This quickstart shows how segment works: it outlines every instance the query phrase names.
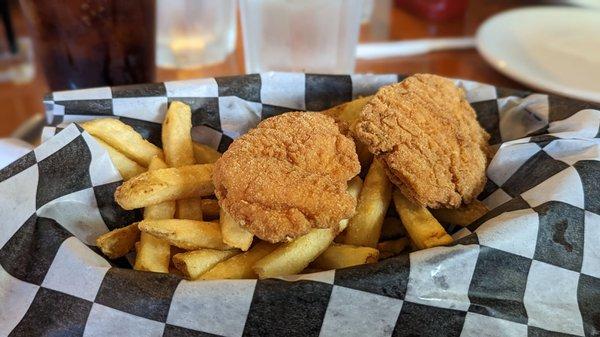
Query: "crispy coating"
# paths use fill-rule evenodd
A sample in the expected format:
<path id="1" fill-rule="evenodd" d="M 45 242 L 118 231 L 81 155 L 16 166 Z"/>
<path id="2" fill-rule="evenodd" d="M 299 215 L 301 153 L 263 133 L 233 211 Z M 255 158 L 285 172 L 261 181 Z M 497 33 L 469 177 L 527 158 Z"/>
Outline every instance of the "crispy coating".
<path id="1" fill-rule="evenodd" d="M 347 181 L 358 174 L 360 168 L 353 141 L 341 134 L 333 119 L 318 113 L 302 112 L 292 112 L 266 119 L 255 128 L 236 140 L 216 163 L 213 177 L 215 192 L 221 206 L 242 226 L 261 239 L 275 243 L 292 239 L 306 233 L 312 228 L 332 228 L 337 226 L 340 220 L 351 217 L 355 210 L 356 200 L 346 192 Z"/>
<path id="2" fill-rule="evenodd" d="M 370 151 L 383 160 L 390 178 L 408 198 L 419 204 L 433 208 L 454 208 L 471 201 L 482 191 L 486 180 L 485 171 L 487 162 L 486 155 L 488 151 L 487 141 L 489 136 L 478 123 L 475 112 L 466 100 L 464 92 L 449 80 L 439 76 L 426 74 L 417 74 L 406 79 L 400 83 L 381 88 L 370 102 L 365 105 L 355 130 L 357 137 L 368 146 Z"/>

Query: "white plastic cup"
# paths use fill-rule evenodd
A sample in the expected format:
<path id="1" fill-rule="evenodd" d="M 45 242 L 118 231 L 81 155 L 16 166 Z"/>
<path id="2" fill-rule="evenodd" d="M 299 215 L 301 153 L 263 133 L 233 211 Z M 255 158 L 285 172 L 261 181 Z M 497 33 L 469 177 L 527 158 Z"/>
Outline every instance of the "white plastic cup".
<path id="1" fill-rule="evenodd" d="M 330 73 L 334 74 L 353 73 L 355 65 L 355 52 L 359 34 L 363 0 L 240 0 L 241 19 L 246 73 L 255 73 L 269 71 L 295 71 L 315 73 Z"/>
<path id="2" fill-rule="evenodd" d="M 236 18 L 237 0 L 157 0 L 157 24 L 156 57 L 157 66 L 165 68 L 194 68 L 222 62 L 235 49 L 236 33 Z"/>

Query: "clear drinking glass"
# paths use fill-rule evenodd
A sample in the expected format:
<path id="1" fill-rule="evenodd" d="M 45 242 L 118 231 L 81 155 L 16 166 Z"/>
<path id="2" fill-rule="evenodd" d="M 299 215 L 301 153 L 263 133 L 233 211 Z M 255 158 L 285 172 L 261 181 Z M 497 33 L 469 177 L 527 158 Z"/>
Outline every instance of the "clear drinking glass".
<path id="1" fill-rule="evenodd" d="M 237 0 L 157 0 L 157 39 L 156 52 L 157 66 L 165 68 L 192 68 L 221 62 L 235 49 L 236 33 L 236 14 Z"/>
<path id="2" fill-rule="evenodd" d="M 273 70 L 278 71 L 300 71 L 316 73 L 353 73 L 355 64 L 355 51 L 359 33 L 363 0 L 240 0 L 241 18 L 245 56 L 246 74 Z"/>

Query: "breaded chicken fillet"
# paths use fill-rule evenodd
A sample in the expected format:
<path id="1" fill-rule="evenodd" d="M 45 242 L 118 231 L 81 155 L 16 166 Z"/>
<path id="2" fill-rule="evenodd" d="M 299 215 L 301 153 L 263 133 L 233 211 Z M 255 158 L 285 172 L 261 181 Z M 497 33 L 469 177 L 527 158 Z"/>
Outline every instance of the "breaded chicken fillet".
<path id="1" fill-rule="evenodd" d="M 389 177 L 408 198 L 421 205 L 434 208 L 452 208 L 471 201 L 482 191 L 486 181 L 485 171 L 487 162 L 486 156 L 488 135 L 477 122 L 475 111 L 471 107 L 465 98 L 464 92 L 448 79 L 439 76 L 426 74 L 418 74 L 407 78 L 400 83 L 383 87 L 377 93 L 364 107 L 355 129 L 356 136 L 385 164 Z"/>
<path id="2" fill-rule="evenodd" d="M 242 226 L 261 239 L 272 242 L 286 241 L 307 233 L 311 228 L 335 228 L 341 220 L 353 216 L 357 200 L 346 192 L 347 182 L 359 173 L 360 167 L 353 141 L 342 134 L 332 118 L 317 113 L 303 112 L 292 112 L 266 119 L 255 128 L 234 141 L 223 155 L 216 163 L 213 177 L 215 192 L 221 206 Z"/>

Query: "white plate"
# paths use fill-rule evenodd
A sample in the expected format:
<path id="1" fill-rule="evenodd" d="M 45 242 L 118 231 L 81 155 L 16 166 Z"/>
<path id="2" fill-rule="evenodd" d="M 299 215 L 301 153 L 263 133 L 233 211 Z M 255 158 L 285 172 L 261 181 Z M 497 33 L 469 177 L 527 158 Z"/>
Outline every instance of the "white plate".
<path id="1" fill-rule="evenodd" d="M 502 73 L 528 86 L 562 95 L 585 100 L 600 102 L 600 10 L 571 7 L 531 7 L 506 11 L 490 18 L 481 25 L 477 33 L 477 48 L 484 58 L 495 68 Z"/>

